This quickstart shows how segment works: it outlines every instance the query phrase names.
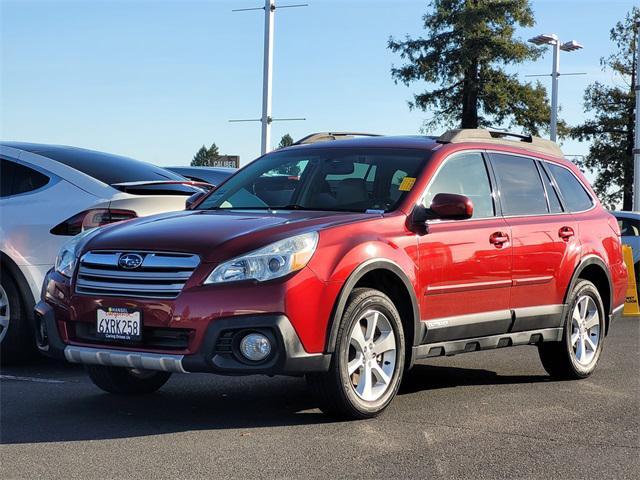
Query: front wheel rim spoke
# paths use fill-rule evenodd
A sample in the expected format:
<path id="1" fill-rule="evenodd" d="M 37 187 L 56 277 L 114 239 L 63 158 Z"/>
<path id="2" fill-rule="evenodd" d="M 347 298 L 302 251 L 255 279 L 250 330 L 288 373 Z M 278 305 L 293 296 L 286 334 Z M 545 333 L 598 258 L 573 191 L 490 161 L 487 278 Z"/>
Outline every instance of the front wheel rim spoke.
<path id="1" fill-rule="evenodd" d="M 572 347 L 576 347 L 576 345 L 578 341 L 580 336 L 579 332 L 575 331 L 571 336 L 571 343 Z"/>
<path id="2" fill-rule="evenodd" d="M 596 309 L 589 315 L 585 321 L 585 327 L 588 331 L 594 327 L 599 325 L 599 315 L 597 309 Z"/>
<path id="3" fill-rule="evenodd" d="M 395 342 L 395 337 L 392 331 L 389 331 L 380 336 L 374 343 L 374 352 L 378 355 L 380 355 L 390 351 L 395 351 L 396 347 Z"/>
<path id="4" fill-rule="evenodd" d="M 358 354 L 354 359 L 349 362 L 348 367 L 348 374 L 350 377 L 363 366 L 363 358 L 361 354 Z"/>
<path id="5" fill-rule="evenodd" d="M 386 386 L 390 384 L 391 379 L 390 377 L 382 368 L 377 362 L 374 362 L 372 370 L 374 375 L 376 376 L 377 380 Z"/>
<path id="6" fill-rule="evenodd" d="M 371 342 L 374 338 L 377 327 L 379 312 L 374 311 L 365 317 L 367 323 L 366 327 L 366 331 L 364 337 L 366 342 Z"/>
<path id="7" fill-rule="evenodd" d="M 585 343 L 584 338 L 581 334 L 580 336 L 577 345 L 576 353 L 576 357 L 579 362 L 582 362 L 583 358 L 585 354 Z"/>
<path id="8" fill-rule="evenodd" d="M 595 343 L 588 335 L 586 336 L 585 337 L 585 343 L 591 350 L 591 351 L 595 353 L 597 346 L 597 340 Z"/>
<path id="9" fill-rule="evenodd" d="M 365 364 L 362 372 L 360 376 L 356 390 L 363 399 L 368 400 L 372 397 L 373 379 L 373 374 L 370 365 Z"/>

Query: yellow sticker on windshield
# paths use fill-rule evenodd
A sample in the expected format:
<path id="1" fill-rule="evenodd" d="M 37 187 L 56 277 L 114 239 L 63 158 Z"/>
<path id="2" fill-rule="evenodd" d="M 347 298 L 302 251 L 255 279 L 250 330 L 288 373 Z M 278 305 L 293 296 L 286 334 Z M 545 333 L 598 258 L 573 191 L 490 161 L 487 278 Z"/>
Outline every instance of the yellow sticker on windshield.
<path id="1" fill-rule="evenodd" d="M 408 176 L 404 178 L 399 186 L 399 191 L 410 191 L 414 185 L 416 181 L 416 178 Z"/>

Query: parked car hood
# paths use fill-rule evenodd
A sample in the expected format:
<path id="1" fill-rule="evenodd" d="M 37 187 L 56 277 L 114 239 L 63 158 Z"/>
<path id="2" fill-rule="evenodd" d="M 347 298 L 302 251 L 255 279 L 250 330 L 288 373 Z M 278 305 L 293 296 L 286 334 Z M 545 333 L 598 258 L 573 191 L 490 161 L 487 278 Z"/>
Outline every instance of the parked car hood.
<path id="1" fill-rule="evenodd" d="M 83 251 L 98 250 L 187 252 L 198 254 L 203 262 L 217 262 L 248 252 L 284 238 L 309 231 L 318 230 L 347 223 L 372 219 L 378 215 L 359 213 L 322 212 L 314 211 L 212 211 L 197 210 L 191 211 L 172 212 L 133 220 L 105 227 L 84 246 Z"/>

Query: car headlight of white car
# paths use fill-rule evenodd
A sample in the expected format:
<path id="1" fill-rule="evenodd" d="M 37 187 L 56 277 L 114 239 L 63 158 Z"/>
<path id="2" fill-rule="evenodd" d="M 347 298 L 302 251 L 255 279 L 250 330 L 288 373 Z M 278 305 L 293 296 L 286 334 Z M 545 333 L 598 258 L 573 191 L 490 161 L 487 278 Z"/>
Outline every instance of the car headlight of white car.
<path id="1" fill-rule="evenodd" d="M 55 266 L 55 270 L 66 277 L 71 277 L 75 268 L 81 248 L 90 237 L 97 232 L 98 228 L 96 228 L 86 230 L 75 236 L 62 246 L 56 258 Z"/>
<path id="2" fill-rule="evenodd" d="M 245 280 L 267 281 L 281 277 L 304 268 L 308 264 L 316 249 L 319 236 L 317 232 L 310 232 L 283 240 L 274 243 L 245 255 L 234 258 L 217 266 L 205 281 L 204 284 L 214 284 Z"/>

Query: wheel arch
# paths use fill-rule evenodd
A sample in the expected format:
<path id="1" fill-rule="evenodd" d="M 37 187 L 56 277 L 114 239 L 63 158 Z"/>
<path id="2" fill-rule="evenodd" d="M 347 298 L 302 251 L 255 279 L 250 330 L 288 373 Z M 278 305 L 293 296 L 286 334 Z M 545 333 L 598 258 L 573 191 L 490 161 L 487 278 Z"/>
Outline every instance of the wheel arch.
<path id="1" fill-rule="evenodd" d="M 610 318 L 612 311 L 613 287 L 610 274 L 605 262 L 599 257 L 595 255 L 589 255 L 581 260 L 574 273 L 568 288 L 565 294 L 564 303 L 567 303 L 569 295 L 579 280 L 587 280 L 593 283 L 596 287 L 602 299 L 605 309 L 605 321 L 606 323 L 605 336 L 608 332 L 609 328 Z"/>
<path id="2" fill-rule="evenodd" d="M 360 265 L 353 271 L 344 284 L 335 303 L 327 333 L 326 352 L 330 353 L 334 351 L 337 339 L 337 334 L 348 298 L 355 287 L 370 287 L 381 291 L 390 297 L 400 314 L 407 341 L 407 351 L 410 355 L 411 349 L 421 338 L 422 326 L 420 319 L 419 306 L 417 297 L 411 281 L 399 265 L 387 259 L 370 259 Z"/>
<path id="3" fill-rule="evenodd" d="M 4 252 L 0 251 L 0 270 L 6 270 L 17 284 L 21 300 L 25 309 L 30 327 L 33 329 L 34 325 L 34 320 L 33 310 L 36 302 L 29 284 L 21 270 L 13 260 Z"/>

